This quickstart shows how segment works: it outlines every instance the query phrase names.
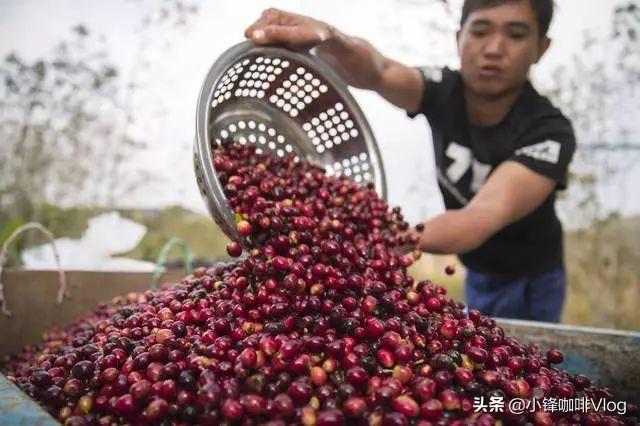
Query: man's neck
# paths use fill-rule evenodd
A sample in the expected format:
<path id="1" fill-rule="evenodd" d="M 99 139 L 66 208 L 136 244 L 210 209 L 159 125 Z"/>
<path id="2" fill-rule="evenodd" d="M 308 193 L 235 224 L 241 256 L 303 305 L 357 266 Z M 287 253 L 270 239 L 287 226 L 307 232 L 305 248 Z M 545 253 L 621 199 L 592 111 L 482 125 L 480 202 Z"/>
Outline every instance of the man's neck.
<path id="1" fill-rule="evenodd" d="M 501 122 L 507 115 L 522 92 L 524 85 L 517 89 L 495 96 L 488 96 L 480 95 L 469 90 L 465 90 L 465 99 L 468 118 L 471 124 L 481 126 L 494 126 Z"/>

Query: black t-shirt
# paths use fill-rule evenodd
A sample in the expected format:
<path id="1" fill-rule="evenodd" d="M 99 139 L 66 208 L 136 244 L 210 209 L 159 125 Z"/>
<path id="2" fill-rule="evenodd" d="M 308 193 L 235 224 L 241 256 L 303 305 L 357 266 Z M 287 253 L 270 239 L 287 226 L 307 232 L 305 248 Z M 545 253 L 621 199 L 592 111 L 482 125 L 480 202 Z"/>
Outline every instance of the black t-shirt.
<path id="1" fill-rule="evenodd" d="M 424 90 L 419 112 L 409 114 L 410 118 L 422 112 L 428 120 L 432 131 L 439 186 L 447 209 L 458 209 L 464 207 L 480 188 L 494 169 L 504 161 L 517 161 L 532 170 L 557 182 L 556 189 L 565 189 L 567 184 L 567 169 L 575 149 L 575 138 L 570 121 L 545 98 L 538 94 L 529 81 L 505 118 L 497 125 L 488 127 L 471 125 L 468 120 L 464 95 L 463 81 L 458 71 L 423 68 Z M 555 190 L 534 212 L 499 231 L 478 248 L 460 256 L 462 263 L 474 271 L 491 274 L 502 274 L 516 277 L 531 276 L 547 272 L 563 264 L 562 226 L 555 212 Z"/>

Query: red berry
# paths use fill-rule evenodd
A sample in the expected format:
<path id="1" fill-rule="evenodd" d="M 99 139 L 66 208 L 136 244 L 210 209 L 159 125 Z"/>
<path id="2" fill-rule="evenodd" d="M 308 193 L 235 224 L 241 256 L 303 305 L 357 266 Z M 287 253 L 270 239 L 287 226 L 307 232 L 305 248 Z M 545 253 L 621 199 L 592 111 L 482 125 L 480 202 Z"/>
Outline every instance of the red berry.
<path id="1" fill-rule="evenodd" d="M 437 388 L 436 384 L 431 378 L 425 378 L 418 381 L 414 386 L 414 395 L 419 399 L 423 401 L 427 401 L 435 397 L 437 392 Z"/>
<path id="2" fill-rule="evenodd" d="M 125 394 L 116 399 L 113 406 L 113 409 L 118 416 L 125 417 L 131 417 L 135 415 L 137 411 L 137 407 L 131 394 Z"/>
<path id="3" fill-rule="evenodd" d="M 311 381 L 317 386 L 321 386 L 326 383 L 327 379 L 327 374 L 323 368 L 318 366 L 315 366 L 311 368 L 310 375 Z"/>
<path id="4" fill-rule="evenodd" d="M 341 426 L 345 424 L 344 416 L 341 412 L 335 409 L 328 409 L 330 410 L 325 410 L 319 413 L 317 417 L 317 421 L 316 426 Z"/>
<path id="5" fill-rule="evenodd" d="M 238 242 L 232 241 L 226 245 L 226 250 L 230 257 L 239 257 L 242 253 L 243 250 L 241 245 Z"/>
<path id="6" fill-rule="evenodd" d="M 236 228 L 240 235 L 247 237 L 248 236 L 253 232 L 253 228 L 251 224 L 247 221 L 245 220 L 241 220 L 236 224 Z"/>
<path id="7" fill-rule="evenodd" d="M 342 408 L 345 414 L 349 417 L 358 417 L 366 411 L 367 407 L 365 400 L 359 397 L 351 397 L 345 401 Z"/>
<path id="8" fill-rule="evenodd" d="M 395 362 L 393 355 L 389 350 L 385 349 L 380 349 L 377 353 L 377 358 L 381 365 L 386 368 L 392 368 Z"/>
<path id="9" fill-rule="evenodd" d="M 235 421 L 241 419 L 244 413 L 243 407 L 237 399 L 229 398 L 223 402 L 222 407 L 222 413 L 225 418 L 231 421 Z"/>
<path id="10" fill-rule="evenodd" d="M 405 395 L 403 395 L 396 398 L 392 401 L 392 408 L 396 411 L 410 418 L 415 417 L 419 414 L 420 408 L 414 399 Z"/>
<path id="11" fill-rule="evenodd" d="M 470 347 L 467 351 L 467 355 L 474 361 L 479 363 L 483 363 L 487 361 L 488 355 L 487 351 L 485 349 L 474 346 Z"/>
<path id="12" fill-rule="evenodd" d="M 550 349 L 547 353 L 547 359 L 552 363 L 557 364 L 562 362 L 564 358 L 562 352 L 556 349 Z"/>
<path id="13" fill-rule="evenodd" d="M 168 409 L 168 404 L 165 400 L 161 399 L 153 399 L 149 404 L 143 412 L 144 417 L 148 420 L 155 423 L 160 423 L 165 417 L 167 413 Z"/>
<path id="14" fill-rule="evenodd" d="M 420 411 L 423 418 L 429 421 L 437 421 L 442 415 L 444 407 L 440 400 L 436 399 L 431 399 L 421 404 Z"/>
<path id="15" fill-rule="evenodd" d="M 257 355 L 255 349 L 251 348 L 246 348 L 239 354 L 238 359 L 243 365 L 244 366 L 249 368 L 253 367 L 256 363 L 257 359 Z"/>
<path id="16" fill-rule="evenodd" d="M 465 385 L 473 381 L 474 379 L 473 373 L 468 369 L 463 367 L 458 367 L 454 372 L 454 374 L 456 381 L 462 385 Z"/>
<path id="17" fill-rule="evenodd" d="M 442 405 L 446 410 L 451 411 L 458 410 L 460 407 L 460 399 L 458 395 L 454 390 L 450 389 L 444 389 L 440 394 L 439 398 Z"/>

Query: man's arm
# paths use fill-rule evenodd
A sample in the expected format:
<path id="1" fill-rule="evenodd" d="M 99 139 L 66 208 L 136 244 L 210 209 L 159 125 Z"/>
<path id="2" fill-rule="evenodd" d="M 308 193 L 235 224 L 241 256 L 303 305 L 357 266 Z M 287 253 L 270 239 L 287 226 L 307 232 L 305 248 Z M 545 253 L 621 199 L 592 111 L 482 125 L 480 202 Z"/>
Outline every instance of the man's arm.
<path id="1" fill-rule="evenodd" d="M 420 247 L 423 251 L 436 254 L 458 254 L 470 251 L 481 245 L 494 234 L 506 226 L 526 216 L 539 207 L 555 188 L 557 183 L 552 179 L 541 175 L 521 164 L 514 161 L 506 161 L 495 170 L 480 190 L 467 206 L 458 210 L 449 210 L 424 223 L 424 231 L 418 234 Z"/>
<path id="2" fill-rule="evenodd" d="M 423 93 L 423 80 L 418 70 L 395 61 L 384 56 L 366 40 L 346 35 L 337 29 L 325 23 L 308 17 L 271 8 L 264 11 L 259 19 L 245 30 L 245 36 L 257 44 L 264 45 L 281 44 L 292 48 L 315 49 L 316 53 L 325 60 L 352 86 L 375 91 L 393 104 L 410 112 L 415 112 L 419 108 Z"/>

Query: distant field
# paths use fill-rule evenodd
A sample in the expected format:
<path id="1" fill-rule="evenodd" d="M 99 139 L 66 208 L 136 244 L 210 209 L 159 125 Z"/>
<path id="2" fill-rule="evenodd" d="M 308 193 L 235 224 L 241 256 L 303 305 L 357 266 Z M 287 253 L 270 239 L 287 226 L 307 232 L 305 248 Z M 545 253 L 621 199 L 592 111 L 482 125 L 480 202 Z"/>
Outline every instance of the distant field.
<path id="1" fill-rule="evenodd" d="M 631 330 L 640 330 L 640 310 L 637 305 L 640 298 L 640 218 L 635 217 L 624 219 L 613 219 L 588 229 L 570 232 L 565 235 L 565 255 L 568 278 L 568 287 L 565 308 L 563 314 L 563 323 L 567 324 Z M 425 256 L 411 268 L 411 273 L 417 279 L 429 279 L 444 286 L 454 299 L 463 300 L 464 267 L 456 263 L 455 258 L 444 256 Z M 444 275 L 444 266 L 453 263 L 457 264 L 455 274 L 451 276 Z"/>

